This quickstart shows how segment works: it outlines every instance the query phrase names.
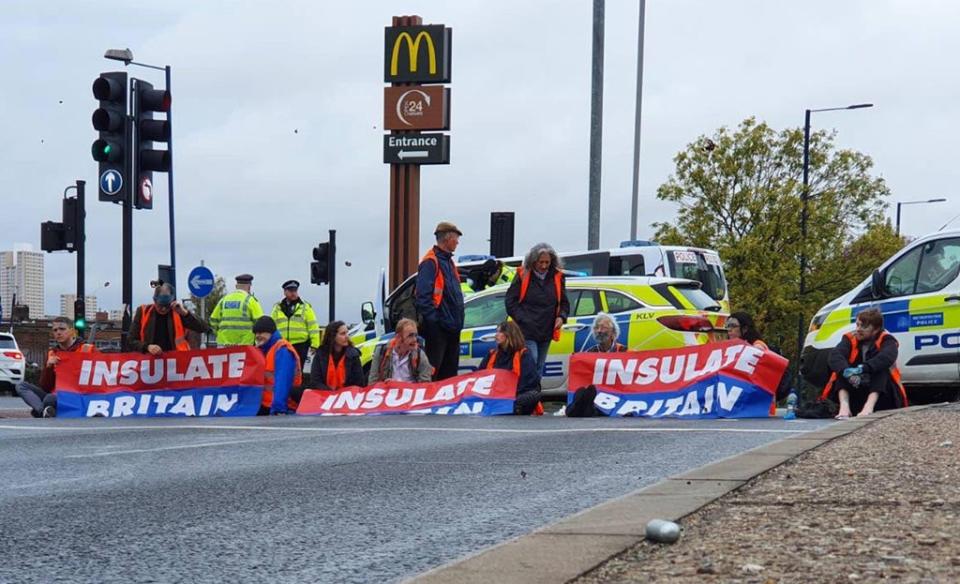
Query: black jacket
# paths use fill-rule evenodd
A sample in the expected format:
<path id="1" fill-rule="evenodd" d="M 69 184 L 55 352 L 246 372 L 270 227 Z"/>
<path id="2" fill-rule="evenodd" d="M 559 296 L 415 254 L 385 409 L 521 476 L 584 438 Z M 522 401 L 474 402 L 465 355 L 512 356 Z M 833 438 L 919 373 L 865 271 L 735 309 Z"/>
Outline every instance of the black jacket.
<path id="1" fill-rule="evenodd" d="M 545 342 L 551 340 L 553 335 L 555 320 L 558 316 L 565 322 L 569 314 L 570 308 L 566 292 L 565 277 L 561 275 L 561 292 L 559 316 L 557 312 L 557 298 L 554 279 L 555 269 L 551 268 L 543 280 L 530 272 L 528 289 L 524 301 L 520 303 L 520 294 L 522 279 L 519 274 L 513 280 L 506 294 L 505 301 L 507 313 L 518 324 L 526 341 Z"/>
<path id="2" fill-rule="evenodd" d="M 175 338 L 174 325 L 171 311 L 166 315 L 161 315 L 154 310 L 144 332 L 143 338 L 141 338 L 141 328 L 144 306 L 139 306 L 136 311 L 132 320 L 128 338 L 128 347 L 129 351 L 146 352 L 148 345 L 157 344 L 164 351 L 175 350 Z M 186 315 L 181 315 L 182 324 L 186 330 L 192 330 L 199 333 L 204 333 L 210 330 L 209 326 L 188 311 Z M 166 326 L 164 331 L 156 331 L 157 322 L 163 322 Z"/>
<path id="3" fill-rule="evenodd" d="M 464 318 L 464 300 L 459 280 L 456 276 L 452 254 L 434 245 L 433 249 L 438 261 L 427 260 L 420 263 L 415 288 L 415 300 L 417 312 L 421 316 L 424 325 L 441 329 L 451 333 L 459 332 L 463 328 Z M 435 307 L 432 300 L 436 270 L 438 263 L 444 279 L 444 286 L 440 305 Z"/>
<path id="4" fill-rule="evenodd" d="M 901 393 L 900 389 L 889 373 L 895 365 L 898 356 L 899 342 L 888 332 L 878 348 L 875 340 L 865 343 L 858 343 L 859 354 L 853 363 L 849 362 L 853 345 L 845 334 L 836 347 L 828 355 L 828 365 L 831 371 L 836 374 L 837 381 L 833 383 L 828 397 L 836 399 L 837 389 L 849 386 L 841 375 L 847 367 L 863 366 L 863 383 L 860 387 L 860 392 L 876 391 L 880 394 L 877 409 L 885 409 L 885 404 L 891 407 L 903 407 L 905 397 Z"/>
<path id="5" fill-rule="evenodd" d="M 366 385 L 366 380 L 360 360 L 360 352 L 355 347 L 347 346 L 343 358 L 347 359 L 345 367 L 346 372 L 345 387 L 357 386 L 362 387 Z M 310 372 L 310 385 L 313 388 L 329 390 L 332 389 L 326 385 L 326 377 L 328 370 L 329 354 L 321 348 L 314 355 Z"/>
<path id="6" fill-rule="evenodd" d="M 527 415 L 531 414 L 540 400 L 539 378 L 536 363 L 528 351 L 524 351 L 520 364 L 520 371 L 517 388 L 517 394 L 514 411 L 518 414 Z M 497 351 L 497 357 L 493 368 L 511 371 L 513 370 L 514 353 L 509 353 L 505 351 Z M 486 369 L 493 354 L 492 350 L 481 361 L 478 371 Z"/>

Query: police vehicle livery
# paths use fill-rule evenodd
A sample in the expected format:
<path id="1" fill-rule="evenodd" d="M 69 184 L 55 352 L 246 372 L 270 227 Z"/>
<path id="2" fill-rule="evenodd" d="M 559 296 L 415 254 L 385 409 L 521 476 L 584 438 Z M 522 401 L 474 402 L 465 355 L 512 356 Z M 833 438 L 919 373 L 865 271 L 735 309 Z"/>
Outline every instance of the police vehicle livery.
<path id="1" fill-rule="evenodd" d="M 868 308 L 878 307 L 883 314 L 885 328 L 899 340 L 898 364 L 905 386 L 913 392 L 947 388 L 954 392 L 960 391 L 960 230 L 932 234 L 911 242 L 888 260 L 861 284 L 822 308 L 812 319 L 802 355 L 801 371 L 805 379 L 817 387 L 823 387 L 829 374 L 826 363 L 828 352 L 838 344 L 843 334 L 852 331 L 857 314 Z"/>

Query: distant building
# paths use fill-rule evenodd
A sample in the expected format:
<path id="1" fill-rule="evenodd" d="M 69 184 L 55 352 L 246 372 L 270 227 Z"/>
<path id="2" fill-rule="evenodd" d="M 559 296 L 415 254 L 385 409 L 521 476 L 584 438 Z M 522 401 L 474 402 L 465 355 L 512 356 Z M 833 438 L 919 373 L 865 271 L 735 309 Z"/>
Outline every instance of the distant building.
<path id="1" fill-rule="evenodd" d="M 45 313 L 44 304 L 44 253 L 26 250 L 0 251 L 0 303 L 3 307 L 5 320 L 9 318 L 13 311 L 15 296 L 17 305 L 28 306 L 30 317 L 34 319 L 42 318 Z"/>
<path id="2" fill-rule="evenodd" d="M 74 317 L 74 304 L 77 298 L 75 294 L 60 294 L 60 315 L 68 318 L 72 320 Z M 85 298 L 85 319 L 89 322 L 95 322 L 98 310 L 97 297 L 94 295 L 87 295 Z"/>
<path id="3" fill-rule="evenodd" d="M 116 309 L 108 311 L 108 321 L 115 322 L 120 323 L 123 319 L 123 309 Z"/>

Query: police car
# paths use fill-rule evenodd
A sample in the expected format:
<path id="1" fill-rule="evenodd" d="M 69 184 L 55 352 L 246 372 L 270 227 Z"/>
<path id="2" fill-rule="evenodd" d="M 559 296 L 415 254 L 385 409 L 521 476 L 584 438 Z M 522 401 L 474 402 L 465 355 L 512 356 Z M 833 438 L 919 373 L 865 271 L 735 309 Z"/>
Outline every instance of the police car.
<path id="1" fill-rule="evenodd" d="M 801 372 L 806 380 L 817 387 L 823 387 L 829 374 L 826 363 L 828 352 L 838 344 L 844 334 L 853 330 L 856 317 L 864 309 L 876 307 L 883 313 L 885 329 L 899 340 L 898 365 L 906 388 L 915 394 L 947 389 L 955 395 L 960 391 L 960 230 L 936 233 L 913 241 L 885 262 L 858 286 L 820 309 L 811 321 L 801 359 Z"/>
<path id="2" fill-rule="evenodd" d="M 589 349 L 595 344 L 590 331 L 597 312 L 605 312 L 614 317 L 621 329 L 618 341 L 634 351 L 697 345 L 725 338 L 724 322 L 727 316 L 718 302 L 702 291 L 700 282 L 685 279 L 654 277 L 567 277 L 567 293 L 570 304 L 570 315 L 562 330 L 560 340 L 551 344 L 543 375 L 542 385 L 546 395 L 565 395 L 568 363 L 571 354 Z M 460 344 L 460 373 L 475 371 L 483 358 L 495 345 L 494 337 L 497 325 L 507 318 L 504 298 L 509 285 L 499 285 L 468 296 L 465 300 L 465 322 Z M 390 333 L 379 336 L 367 332 L 357 345 L 366 368 L 377 345 L 390 341 L 395 323 L 402 317 L 416 318 L 411 292 L 408 298 L 394 299 L 389 313 L 384 315 Z M 368 306 L 365 317 L 372 316 Z"/>

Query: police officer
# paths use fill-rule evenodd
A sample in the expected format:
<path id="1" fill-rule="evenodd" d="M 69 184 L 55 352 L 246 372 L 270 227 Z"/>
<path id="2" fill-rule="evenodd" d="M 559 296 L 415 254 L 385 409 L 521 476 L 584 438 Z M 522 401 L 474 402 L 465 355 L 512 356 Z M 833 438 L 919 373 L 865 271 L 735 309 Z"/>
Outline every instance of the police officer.
<path id="1" fill-rule="evenodd" d="M 236 290 L 224 296 L 213 310 L 210 319 L 210 325 L 216 333 L 216 339 L 219 347 L 238 345 L 253 345 L 255 340 L 252 330 L 253 323 L 264 313 L 257 299 L 252 295 L 251 291 L 253 276 L 249 274 L 241 274 L 236 277 Z"/>
<path id="2" fill-rule="evenodd" d="M 305 363 L 310 349 L 316 350 L 320 345 L 320 333 L 315 313 L 311 305 L 299 297 L 298 291 L 300 283 L 296 280 L 288 280 L 282 284 L 284 298 L 275 304 L 272 309 L 271 316 L 284 340 L 288 341 L 295 349 L 300 359 L 300 364 Z"/>
<path id="3" fill-rule="evenodd" d="M 458 375 L 460 334 L 464 321 L 464 300 L 458 271 L 453 259 L 453 254 L 457 247 L 462 233 L 452 222 L 440 222 L 435 229 L 436 244 L 423 257 L 419 265 L 416 286 L 416 308 L 422 319 L 422 330 L 425 341 L 425 350 L 431 364 L 436 367 L 434 380 L 444 379 Z"/>

